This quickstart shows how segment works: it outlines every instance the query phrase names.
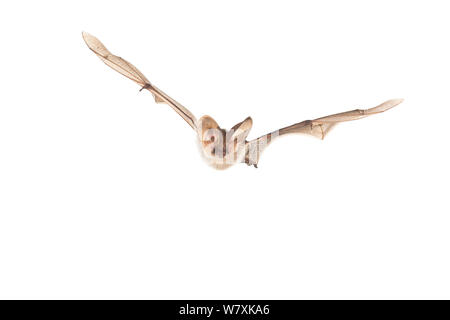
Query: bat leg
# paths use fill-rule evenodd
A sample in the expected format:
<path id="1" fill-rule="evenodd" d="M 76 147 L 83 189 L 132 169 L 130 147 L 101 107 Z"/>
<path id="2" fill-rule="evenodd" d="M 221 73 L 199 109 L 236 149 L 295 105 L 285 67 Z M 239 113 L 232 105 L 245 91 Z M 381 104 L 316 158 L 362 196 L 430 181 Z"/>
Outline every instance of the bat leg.
<path id="1" fill-rule="evenodd" d="M 246 156 L 244 161 L 242 162 L 244 162 L 248 165 L 246 166 L 252 166 L 252 165 L 256 168 L 258 168 L 257 163 L 257 162 L 250 161 L 248 154 L 246 155 L 248 156 Z"/>

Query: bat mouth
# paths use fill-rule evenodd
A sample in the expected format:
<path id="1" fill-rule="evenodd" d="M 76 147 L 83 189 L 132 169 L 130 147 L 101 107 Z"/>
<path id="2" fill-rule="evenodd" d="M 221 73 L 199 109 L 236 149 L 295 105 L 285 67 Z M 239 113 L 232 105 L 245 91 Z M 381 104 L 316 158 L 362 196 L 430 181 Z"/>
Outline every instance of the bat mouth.
<path id="1" fill-rule="evenodd" d="M 226 158 L 227 154 L 226 149 L 223 149 L 222 152 L 221 152 L 217 150 L 219 148 L 213 148 L 211 151 L 211 155 L 215 157 L 224 158 Z"/>

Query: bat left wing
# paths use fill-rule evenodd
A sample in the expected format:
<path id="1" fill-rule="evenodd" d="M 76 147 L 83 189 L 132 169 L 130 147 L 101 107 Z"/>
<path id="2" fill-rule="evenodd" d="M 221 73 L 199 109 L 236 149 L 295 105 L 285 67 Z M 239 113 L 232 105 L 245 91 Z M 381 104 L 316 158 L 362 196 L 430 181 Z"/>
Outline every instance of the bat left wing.
<path id="1" fill-rule="evenodd" d="M 257 166 L 261 154 L 270 143 L 277 137 L 285 134 L 296 133 L 308 134 L 323 139 L 328 133 L 337 123 L 355 120 L 386 111 L 401 103 L 404 99 L 391 99 L 375 107 L 368 109 L 357 109 L 345 112 L 335 114 L 313 120 L 306 120 L 277 130 L 246 143 L 246 156 L 244 161 L 249 165 Z"/>
<path id="2" fill-rule="evenodd" d="M 170 106 L 176 112 L 195 130 L 197 130 L 197 121 L 194 115 L 186 108 L 159 89 L 150 83 L 148 79 L 133 65 L 124 59 L 113 54 L 95 37 L 85 32 L 82 33 L 83 38 L 90 50 L 94 52 L 105 64 L 138 84 L 142 87 L 141 90 L 146 89 L 150 91 L 154 97 L 155 101 L 158 103 L 164 103 Z"/>

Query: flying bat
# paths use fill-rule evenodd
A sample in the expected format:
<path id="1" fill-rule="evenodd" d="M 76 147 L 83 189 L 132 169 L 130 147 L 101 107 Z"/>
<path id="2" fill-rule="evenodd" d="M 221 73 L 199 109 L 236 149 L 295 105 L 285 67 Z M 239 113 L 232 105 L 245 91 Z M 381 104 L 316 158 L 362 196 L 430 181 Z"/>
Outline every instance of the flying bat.
<path id="1" fill-rule="evenodd" d="M 265 148 L 278 137 L 286 134 L 299 133 L 311 135 L 323 139 L 327 134 L 337 123 L 359 119 L 386 111 L 401 103 L 403 99 L 392 99 L 370 109 L 357 109 L 310 120 L 306 120 L 274 131 L 248 142 L 247 137 L 253 125 L 252 117 L 248 117 L 235 125 L 230 130 L 222 129 L 213 118 L 206 115 L 197 120 L 195 116 L 186 108 L 154 85 L 134 66 L 124 59 L 110 53 L 104 45 L 95 37 L 83 31 L 82 36 L 87 45 L 105 64 L 141 86 L 141 90 L 145 89 L 151 92 L 156 103 L 163 103 L 168 105 L 183 118 L 196 133 L 201 147 L 202 154 L 209 164 L 218 169 L 225 169 L 237 163 L 243 163 L 257 167 L 261 155 Z"/>

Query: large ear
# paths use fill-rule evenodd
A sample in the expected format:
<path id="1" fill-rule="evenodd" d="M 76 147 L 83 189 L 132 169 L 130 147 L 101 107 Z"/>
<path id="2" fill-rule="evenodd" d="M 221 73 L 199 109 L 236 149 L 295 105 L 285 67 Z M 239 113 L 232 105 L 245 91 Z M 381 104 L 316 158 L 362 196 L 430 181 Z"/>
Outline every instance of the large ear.
<path id="1" fill-rule="evenodd" d="M 215 120 L 211 117 L 206 115 L 200 118 L 197 123 L 198 131 L 198 133 L 202 140 L 207 136 L 211 135 L 214 131 L 219 130 L 219 126 Z"/>
<path id="2" fill-rule="evenodd" d="M 219 127 L 217 123 L 212 117 L 205 115 L 206 116 L 202 116 L 198 121 L 199 127 L 201 130 L 203 132 L 210 129 L 218 129 Z"/>
<path id="3" fill-rule="evenodd" d="M 247 117 L 245 120 L 239 123 L 232 127 L 230 131 L 231 133 L 231 139 L 233 140 L 237 139 L 239 141 L 244 141 L 247 137 L 252 127 L 253 122 L 251 117 Z"/>

